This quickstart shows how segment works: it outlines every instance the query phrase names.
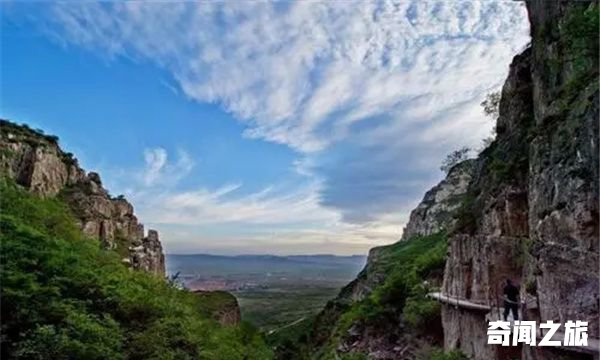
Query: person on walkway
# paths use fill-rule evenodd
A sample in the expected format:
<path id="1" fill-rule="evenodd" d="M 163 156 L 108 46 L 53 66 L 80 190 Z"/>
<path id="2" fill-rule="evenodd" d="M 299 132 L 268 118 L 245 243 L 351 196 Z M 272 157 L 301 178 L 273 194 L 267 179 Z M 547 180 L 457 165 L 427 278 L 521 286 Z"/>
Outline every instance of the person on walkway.
<path id="1" fill-rule="evenodd" d="M 504 321 L 507 321 L 507 318 L 510 311 L 512 311 L 513 317 L 515 321 L 519 319 L 518 314 L 519 300 L 518 302 L 519 291 L 518 287 L 515 286 L 510 279 L 506 279 L 506 284 L 503 291 L 504 293 Z"/>

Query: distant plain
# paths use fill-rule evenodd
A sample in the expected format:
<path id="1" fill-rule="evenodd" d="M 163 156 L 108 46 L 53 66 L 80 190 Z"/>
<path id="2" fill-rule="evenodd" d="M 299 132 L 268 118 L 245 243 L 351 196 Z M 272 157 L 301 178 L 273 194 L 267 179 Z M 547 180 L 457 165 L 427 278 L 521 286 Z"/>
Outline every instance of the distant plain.
<path id="1" fill-rule="evenodd" d="M 198 254 L 194 255 L 167 255 L 167 272 L 169 276 L 177 276 L 177 281 L 190 290 L 226 290 L 235 295 L 239 302 L 242 314 L 242 319 L 250 322 L 267 332 L 274 331 L 292 323 L 312 317 L 349 282 L 360 272 L 366 261 L 366 256 L 344 256 L 322 255 L 283 256 L 261 255 L 224 256 Z"/>

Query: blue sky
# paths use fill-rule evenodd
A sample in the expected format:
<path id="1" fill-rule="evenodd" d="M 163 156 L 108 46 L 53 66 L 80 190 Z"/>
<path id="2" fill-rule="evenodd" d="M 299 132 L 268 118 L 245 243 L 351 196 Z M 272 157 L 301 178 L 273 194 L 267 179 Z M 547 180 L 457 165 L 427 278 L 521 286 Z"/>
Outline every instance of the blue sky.
<path id="1" fill-rule="evenodd" d="M 511 59 L 529 40 L 524 4 L 512 2 L 404 1 L 361 2 L 351 6 L 346 2 L 110 3 L 2 3 L 2 70 L 0 115 L 58 135 L 64 148 L 76 154 L 85 169 L 99 171 L 110 192 L 128 196 L 146 227 L 158 229 L 168 253 L 202 252 L 228 254 L 251 253 L 299 254 L 304 253 L 360 254 L 375 246 L 398 240 L 409 213 L 429 187 L 441 178 L 439 164 L 445 153 L 464 145 L 477 147 L 493 126 L 483 115 L 478 106 L 485 94 L 500 87 Z"/>

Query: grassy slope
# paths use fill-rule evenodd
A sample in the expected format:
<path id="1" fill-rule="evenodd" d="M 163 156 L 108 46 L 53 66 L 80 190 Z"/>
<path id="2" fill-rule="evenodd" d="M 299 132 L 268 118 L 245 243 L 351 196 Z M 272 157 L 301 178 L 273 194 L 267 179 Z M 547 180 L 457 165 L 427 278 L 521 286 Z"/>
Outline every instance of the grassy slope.
<path id="1" fill-rule="evenodd" d="M 326 310 L 319 315 L 319 319 L 313 324 L 309 321 L 289 329 L 278 336 L 277 357 L 281 359 L 333 359 L 335 351 L 352 325 L 357 324 L 376 328 L 383 324 L 401 319 L 414 333 L 418 333 L 434 321 L 440 321 L 440 305 L 426 298 L 425 294 L 441 284 L 446 254 L 446 236 L 443 232 L 429 236 L 417 237 L 378 249 L 377 259 L 369 265 L 369 271 L 387 275 L 384 283 L 376 287 L 371 294 L 362 301 L 347 305 L 331 302 Z M 353 353 L 340 356 L 345 359 L 362 359 L 365 354 Z M 314 344 L 314 339 L 326 339 L 325 343 Z M 425 280 L 429 281 L 428 285 L 423 285 Z M 308 333 L 312 333 L 308 339 Z"/>
<path id="2" fill-rule="evenodd" d="M 40 199 L 3 180 L 0 184 L 1 213 L 0 218 L 1 263 L 0 274 L 2 297 L 2 358 L 47 359 L 269 359 L 270 352 L 255 331 L 247 326 L 223 328 L 204 314 L 202 300 L 194 294 L 174 288 L 164 281 L 148 274 L 131 271 L 121 264 L 119 257 L 114 252 L 102 251 L 96 241 L 83 238 L 66 206 L 57 199 Z"/>
<path id="3" fill-rule="evenodd" d="M 377 326 L 381 323 L 400 317 L 417 333 L 425 327 L 428 322 L 437 320 L 440 315 L 440 306 L 435 302 L 424 297 L 428 291 L 434 290 L 441 280 L 446 254 L 446 236 L 443 232 L 429 236 L 420 236 L 388 246 L 381 250 L 378 259 L 372 271 L 382 272 L 387 274 L 385 282 L 379 286 L 365 299 L 352 305 L 338 320 L 333 331 L 333 342 L 329 344 L 325 353 L 325 359 L 353 324 L 361 323 L 367 326 Z M 429 281 L 429 285 L 424 285 L 425 280 Z"/>

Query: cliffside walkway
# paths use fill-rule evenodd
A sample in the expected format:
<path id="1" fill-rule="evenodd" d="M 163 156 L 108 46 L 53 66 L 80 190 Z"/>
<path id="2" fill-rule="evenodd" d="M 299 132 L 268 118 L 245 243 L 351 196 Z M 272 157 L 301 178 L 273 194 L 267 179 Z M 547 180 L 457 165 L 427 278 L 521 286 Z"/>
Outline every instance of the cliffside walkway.
<path id="1" fill-rule="evenodd" d="M 485 312 L 488 312 L 492 310 L 492 307 L 487 305 L 475 303 L 470 301 L 449 296 L 440 292 L 433 292 L 426 295 L 431 298 L 439 301 L 443 303 L 466 309 Z"/>
<path id="2" fill-rule="evenodd" d="M 472 302 L 465 299 L 461 299 L 444 294 L 440 292 L 433 292 L 426 295 L 429 297 L 442 303 L 461 308 L 474 311 L 488 313 L 499 308 Z M 596 354 L 600 353 L 600 340 L 598 339 L 588 337 L 588 346 L 558 346 L 561 348 L 567 350 L 581 353 Z M 564 339 L 565 334 L 561 332 L 556 332 L 550 340 L 561 341 Z M 538 334 L 538 340 L 541 340 L 545 334 Z"/>

